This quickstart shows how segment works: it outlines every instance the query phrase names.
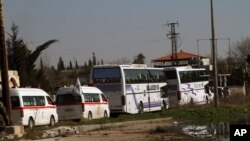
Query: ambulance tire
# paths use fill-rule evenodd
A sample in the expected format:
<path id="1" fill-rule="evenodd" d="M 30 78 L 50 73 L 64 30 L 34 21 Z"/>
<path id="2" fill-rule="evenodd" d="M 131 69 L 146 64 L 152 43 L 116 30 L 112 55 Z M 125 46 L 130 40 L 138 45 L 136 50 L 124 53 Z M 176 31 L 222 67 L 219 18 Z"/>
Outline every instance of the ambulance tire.
<path id="1" fill-rule="evenodd" d="M 88 116 L 88 120 L 92 120 L 93 116 L 92 118 L 92 114 L 89 110 Z"/>
<path id="2" fill-rule="evenodd" d="M 48 125 L 53 126 L 55 125 L 55 119 L 53 115 L 52 115 L 50 119 L 50 124 Z"/>
<path id="3" fill-rule="evenodd" d="M 106 109 L 104 112 L 104 118 L 108 118 L 108 115 Z"/>
<path id="4" fill-rule="evenodd" d="M 33 129 L 35 125 L 35 123 L 32 117 L 30 117 L 28 121 L 28 127 L 31 129 Z"/>

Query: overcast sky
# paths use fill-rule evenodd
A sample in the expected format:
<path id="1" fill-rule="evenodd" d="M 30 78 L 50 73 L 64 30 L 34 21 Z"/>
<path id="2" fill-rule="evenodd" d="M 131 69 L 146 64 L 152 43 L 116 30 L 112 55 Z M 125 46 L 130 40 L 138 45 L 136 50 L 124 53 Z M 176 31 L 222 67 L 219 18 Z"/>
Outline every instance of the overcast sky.
<path id="1" fill-rule="evenodd" d="M 5 31 L 8 33 L 13 21 L 19 26 L 20 36 L 26 42 L 35 47 L 51 39 L 58 39 L 60 42 L 54 44 L 42 54 L 50 65 L 57 65 L 60 55 L 68 66 L 68 60 L 77 60 L 79 65 L 83 65 L 85 61 L 92 57 L 94 51 L 98 60 L 102 59 L 106 62 L 111 62 L 122 58 L 126 58 L 132 61 L 134 56 L 140 53 L 145 55 L 147 62 L 155 58 L 171 53 L 171 42 L 165 35 L 169 33 L 170 27 L 164 26 L 165 24 L 178 21 L 179 25 L 175 28 L 180 35 L 180 46 L 177 50 L 183 50 L 192 53 L 197 53 L 197 39 L 211 39 L 210 0 L 4 0 L 4 9 Z M 250 0 L 214 0 L 214 17 L 216 38 L 230 38 L 231 44 L 232 45 L 243 38 L 249 37 L 250 31 Z M 219 56 L 226 57 L 228 50 L 228 40 L 218 40 L 218 52 Z M 210 44 L 208 40 L 199 41 L 200 54 L 205 55 L 210 55 Z"/>

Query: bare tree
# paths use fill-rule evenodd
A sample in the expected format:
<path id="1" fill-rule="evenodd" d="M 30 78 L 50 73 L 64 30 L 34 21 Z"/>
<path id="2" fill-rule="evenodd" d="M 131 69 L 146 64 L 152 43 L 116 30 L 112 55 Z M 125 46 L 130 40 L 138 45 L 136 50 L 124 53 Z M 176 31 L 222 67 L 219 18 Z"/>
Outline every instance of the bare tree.
<path id="1" fill-rule="evenodd" d="M 231 54 L 230 61 L 231 59 L 231 64 L 238 65 L 233 67 L 240 67 L 245 68 L 247 55 L 250 54 L 250 38 L 248 37 L 246 38 L 242 38 L 241 41 L 236 42 L 236 44 L 234 44 L 232 49 L 231 50 Z"/>

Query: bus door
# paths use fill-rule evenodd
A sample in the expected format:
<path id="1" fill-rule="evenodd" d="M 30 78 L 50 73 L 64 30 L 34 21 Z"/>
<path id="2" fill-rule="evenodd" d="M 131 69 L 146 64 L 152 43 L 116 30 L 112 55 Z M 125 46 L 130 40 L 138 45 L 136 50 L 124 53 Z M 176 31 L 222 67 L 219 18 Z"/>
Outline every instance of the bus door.
<path id="1" fill-rule="evenodd" d="M 167 81 L 167 85 L 168 87 L 167 92 L 169 99 L 169 106 L 172 107 L 176 106 L 177 105 L 179 100 L 181 100 L 181 97 L 179 89 L 180 85 L 178 80 L 177 73 L 175 69 L 171 69 L 173 70 L 164 70 L 166 79 Z"/>

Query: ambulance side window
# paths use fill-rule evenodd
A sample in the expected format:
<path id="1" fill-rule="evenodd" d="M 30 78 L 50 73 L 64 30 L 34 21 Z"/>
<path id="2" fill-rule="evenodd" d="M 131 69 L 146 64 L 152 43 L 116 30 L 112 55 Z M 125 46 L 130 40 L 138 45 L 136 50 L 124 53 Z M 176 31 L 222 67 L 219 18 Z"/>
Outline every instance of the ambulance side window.
<path id="1" fill-rule="evenodd" d="M 23 101 L 23 105 L 26 106 L 35 106 L 35 99 L 34 101 L 33 97 L 28 96 L 24 96 L 22 97 Z"/>
<path id="2" fill-rule="evenodd" d="M 43 96 L 36 96 L 35 98 L 36 102 L 36 106 L 45 106 L 45 97 Z"/>
<path id="3" fill-rule="evenodd" d="M 24 106 L 45 106 L 45 97 L 43 96 L 23 96 L 22 99 L 23 97 L 23 102 Z"/>
<path id="4" fill-rule="evenodd" d="M 12 109 L 15 108 L 16 108 L 20 107 L 20 103 L 19 98 L 18 96 L 11 96 L 11 103 Z"/>
<path id="5" fill-rule="evenodd" d="M 106 97 L 102 94 L 101 93 L 102 100 L 103 102 L 107 102 L 108 101 Z"/>
<path id="6" fill-rule="evenodd" d="M 48 104 L 53 105 L 54 105 L 54 103 L 52 99 L 48 96 L 46 96 L 46 98 L 48 102 Z"/>
<path id="7" fill-rule="evenodd" d="M 98 93 L 86 93 L 82 94 L 84 95 L 85 102 L 100 102 L 100 97 Z"/>

